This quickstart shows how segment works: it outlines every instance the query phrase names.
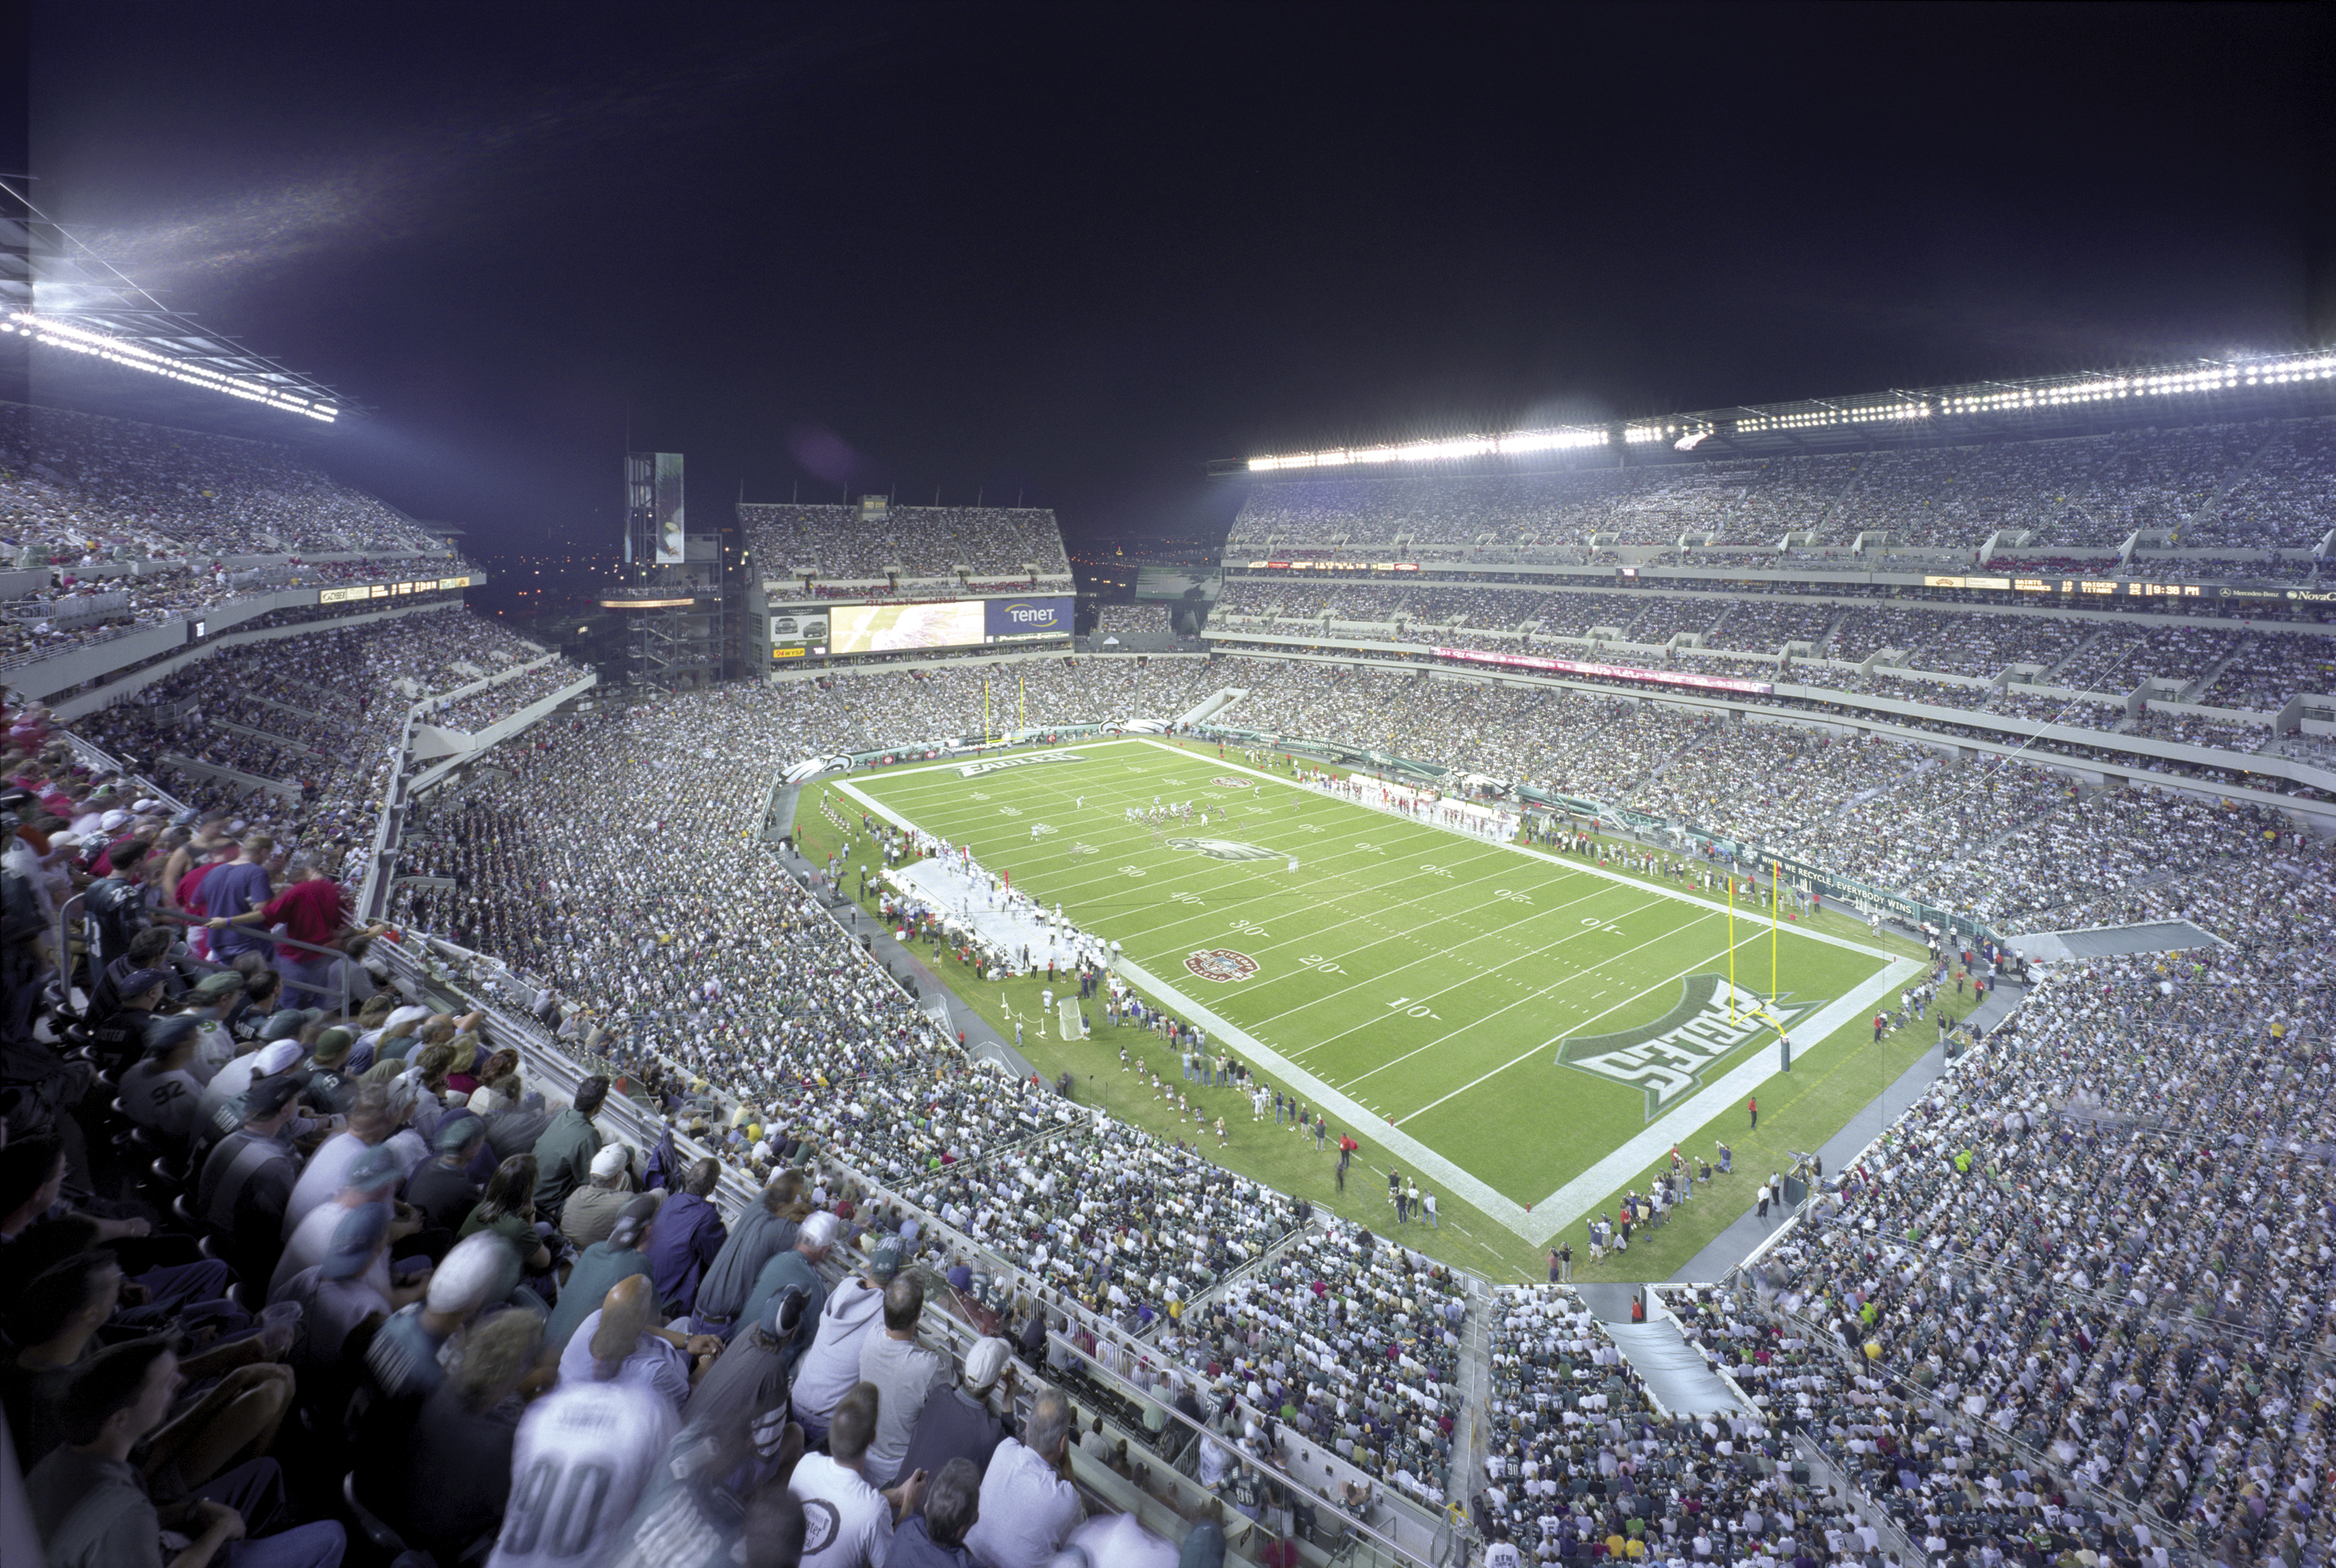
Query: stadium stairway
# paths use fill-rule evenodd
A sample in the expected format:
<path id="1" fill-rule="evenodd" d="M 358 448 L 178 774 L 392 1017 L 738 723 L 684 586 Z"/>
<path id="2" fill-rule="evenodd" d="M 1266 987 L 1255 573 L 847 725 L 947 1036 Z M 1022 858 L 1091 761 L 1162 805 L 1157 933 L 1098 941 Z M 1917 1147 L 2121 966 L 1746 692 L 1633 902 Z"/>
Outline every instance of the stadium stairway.
<path id="1" fill-rule="evenodd" d="M 1674 1415 L 1699 1415 L 1737 1412 L 1748 1410 L 1734 1388 L 1716 1373 L 1701 1352 L 1688 1343 L 1675 1323 L 1660 1316 L 1641 1323 L 1608 1323 L 1607 1330 L 1619 1350 L 1640 1376 L 1651 1398 L 1663 1409 Z"/>
<path id="2" fill-rule="evenodd" d="M 1648 1391 L 1660 1408 L 1678 1415 L 1752 1410 L 1728 1381 L 1718 1376 L 1702 1352 L 1688 1343 L 1673 1318 L 1659 1307 L 1642 1322 L 1632 1321 L 1631 1309 L 1640 1287 L 1628 1284 L 1584 1283 L 1573 1287 L 1578 1296 L 1601 1323 L 1618 1349 L 1644 1380 Z"/>
<path id="3" fill-rule="evenodd" d="M 1491 1418 L 1490 1315 L 1495 1308 L 1489 1290 L 1480 1279 L 1474 1281 L 1463 1329 L 1461 1352 L 1458 1362 L 1459 1410 L 1455 1417 L 1455 1440 L 1445 1482 L 1446 1496 L 1458 1498 L 1472 1495 L 1481 1477 L 1488 1447 Z"/>

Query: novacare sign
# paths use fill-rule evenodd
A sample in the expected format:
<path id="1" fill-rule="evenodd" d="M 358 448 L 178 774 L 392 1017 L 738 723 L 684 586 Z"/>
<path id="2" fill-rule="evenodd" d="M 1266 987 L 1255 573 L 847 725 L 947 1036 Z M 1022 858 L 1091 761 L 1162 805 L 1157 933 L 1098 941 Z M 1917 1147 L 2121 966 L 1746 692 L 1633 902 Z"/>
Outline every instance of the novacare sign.
<path id="1" fill-rule="evenodd" d="M 957 769 L 962 777 L 969 778 L 1006 769 L 1046 763 L 1085 761 L 1082 754 L 1064 749 L 1023 755 L 961 765 Z"/>
<path id="2" fill-rule="evenodd" d="M 1681 981 L 1681 1001 L 1662 1018 L 1622 1031 L 1562 1040 L 1554 1062 L 1646 1091 L 1646 1119 L 1650 1121 L 1701 1083 L 1704 1074 L 1748 1041 L 1773 1034 L 1811 1010 L 1813 1005 L 1769 1004 L 1751 991 L 1734 989 L 1734 1018 L 1729 1011 L 1729 983 L 1723 975 L 1691 976 Z"/>

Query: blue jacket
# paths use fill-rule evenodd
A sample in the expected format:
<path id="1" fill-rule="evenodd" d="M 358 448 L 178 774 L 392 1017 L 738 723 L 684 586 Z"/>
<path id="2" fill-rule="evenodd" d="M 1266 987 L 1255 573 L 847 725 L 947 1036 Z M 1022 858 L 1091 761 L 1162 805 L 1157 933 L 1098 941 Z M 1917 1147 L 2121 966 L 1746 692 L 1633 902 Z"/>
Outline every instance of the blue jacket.
<path id="1" fill-rule="evenodd" d="M 641 1250 L 648 1261 L 658 1298 L 681 1313 L 692 1310 L 704 1271 L 720 1252 L 728 1232 L 716 1210 L 706 1199 L 685 1192 L 670 1195 L 660 1208 Z"/>

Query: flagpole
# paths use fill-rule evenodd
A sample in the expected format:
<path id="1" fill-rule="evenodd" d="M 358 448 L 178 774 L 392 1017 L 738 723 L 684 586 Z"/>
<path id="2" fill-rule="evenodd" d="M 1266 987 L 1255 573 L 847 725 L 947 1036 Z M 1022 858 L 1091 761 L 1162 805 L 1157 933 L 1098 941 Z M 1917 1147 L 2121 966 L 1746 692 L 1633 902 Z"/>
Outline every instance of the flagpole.
<path id="1" fill-rule="evenodd" d="M 1734 872 L 1731 864 L 1728 874 L 1728 945 L 1729 1018 L 1732 1025 L 1735 1020 L 1736 974 L 1735 970 L 1736 956 Z"/>

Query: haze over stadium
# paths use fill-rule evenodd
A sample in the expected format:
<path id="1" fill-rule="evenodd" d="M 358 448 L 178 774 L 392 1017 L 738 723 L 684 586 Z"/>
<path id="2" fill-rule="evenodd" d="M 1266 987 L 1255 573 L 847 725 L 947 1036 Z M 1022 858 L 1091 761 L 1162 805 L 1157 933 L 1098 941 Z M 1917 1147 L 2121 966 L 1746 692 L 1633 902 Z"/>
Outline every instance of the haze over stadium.
<path id="1" fill-rule="evenodd" d="M 2324 9 L 1064 10 L 884 6 L 188 14 L 33 7 L 5 40 L 26 89 L 0 152 L 0 1550 L 10 1565 L 769 1568 L 1508 1568 L 1593 1558 L 1825 1568 L 2325 1568 L 2336 1271 L 2336 297 L 2324 175 Z"/>

